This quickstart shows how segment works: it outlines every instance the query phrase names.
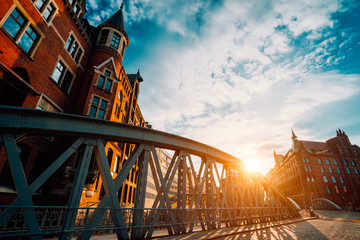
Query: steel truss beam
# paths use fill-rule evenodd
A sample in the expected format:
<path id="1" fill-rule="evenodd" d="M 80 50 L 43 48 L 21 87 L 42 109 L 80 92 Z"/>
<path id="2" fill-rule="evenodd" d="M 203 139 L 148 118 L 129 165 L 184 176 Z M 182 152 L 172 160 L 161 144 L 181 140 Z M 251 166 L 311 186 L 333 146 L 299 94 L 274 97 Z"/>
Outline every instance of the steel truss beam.
<path id="1" fill-rule="evenodd" d="M 158 131 L 84 117 L 26 109 L 8 108 L 0 107 L 0 139 L 4 144 L 18 196 L 9 206 L 3 207 L 0 217 L 0 238 L 4 235 L 4 227 L 20 209 L 23 215 L 27 230 L 26 235 L 33 239 L 42 239 L 44 231 L 34 210 L 39 206 L 34 206 L 31 196 L 51 177 L 80 146 L 84 146 L 85 150 L 76 173 L 68 203 L 64 208 L 65 212 L 61 227 L 50 233 L 57 233 L 60 239 L 69 239 L 74 231 L 78 215 L 79 204 L 91 158 L 94 155 L 102 179 L 105 195 L 81 228 L 77 226 L 76 231 L 81 232 L 77 239 L 89 239 L 96 230 L 103 229 L 101 221 L 109 210 L 113 229 L 119 239 L 150 239 L 156 227 L 165 227 L 170 235 L 192 232 L 197 227 L 207 230 L 223 227 L 274 221 L 298 216 L 297 210 L 260 174 L 246 172 L 240 160 L 228 154 L 204 144 L 188 139 Z M 17 148 L 16 136 L 63 136 L 74 138 L 73 142 L 32 184 L 28 186 Z M 139 162 L 139 174 L 136 188 L 135 205 L 129 223 L 124 214 L 125 209 L 120 206 L 117 194 L 129 173 L 138 160 Z M 134 149 L 116 177 L 112 178 L 104 146 L 105 141 L 121 142 L 135 145 Z M 145 209 L 146 188 L 149 170 L 151 173 L 157 194 L 150 209 Z M 165 173 L 162 168 L 163 164 L 156 149 L 168 149 L 174 152 Z M 202 161 L 194 162 L 192 156 L 196 156 Z M 173 201 L 174 187 L 177 192 Z M 25 233 L 20 233 L 13 236 L 21 236 Z"/>

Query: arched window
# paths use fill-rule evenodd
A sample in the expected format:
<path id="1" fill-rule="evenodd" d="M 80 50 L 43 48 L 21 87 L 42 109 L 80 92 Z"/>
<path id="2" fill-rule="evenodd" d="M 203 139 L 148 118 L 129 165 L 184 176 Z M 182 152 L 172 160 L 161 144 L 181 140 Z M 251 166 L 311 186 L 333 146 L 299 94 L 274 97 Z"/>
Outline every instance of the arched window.
<path id="1" fill-rule="evenodd" d="M 327 159 L 326 158 L 326 163 L 329 164 L 330 164 L 329 160 Z"/>

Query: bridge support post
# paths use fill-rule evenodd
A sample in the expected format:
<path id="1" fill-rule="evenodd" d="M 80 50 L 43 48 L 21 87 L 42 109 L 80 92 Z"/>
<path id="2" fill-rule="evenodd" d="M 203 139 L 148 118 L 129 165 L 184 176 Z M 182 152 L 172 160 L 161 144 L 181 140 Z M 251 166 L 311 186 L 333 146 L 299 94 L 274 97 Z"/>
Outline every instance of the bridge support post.
<path id="1" fill-rule="evenodd" d="M 186 163 L 186 155 L 182 155 L 180 159 L 180 163 L 178 169 L 178 184 L 177 209 L 176 216 L 178 225 L 181 233 L 186 233 L 186 224 L 182 224 L 187 220 L 185 219 L 186 213 L 186 192 L 187 194 L 186 187 L 186 174 L 187 170 Z"/>
<path id="2" fill-rule="evenodd" d="M 62 227 L 62 234 L 61 232 L 58 239 L 63 240 L 71 239 L 72 231 L 74 227 L 80 201 L 88 171 L 94 146 L 97 143 L 93 140 L 91 141 L 87 140 L 85 149 L 83 157 L 77 169 L 76 175 L 74 180 L 67 207 L 64 218 L 64 221 Z"/>
<path id="3" fill-rule="evenodd" d="M 148 146 L 146 146 L 143 155 L 140 156 L 139 161 L 139 170 L 138 181 L 136 187 L 136 191 L 134 208 L 132 228 L 131 235 L 131 239 L 143 239 L 145 234 L 144 233 L 144 228 L 143 228 L 145 220 L 144 215 L 144 209 L 146 193 L 147 178 L 148 172 L 148 168 L 151 148 Z"/>
<path id="4" fill-rule="evenodd" d="M 29 234 L 30 239 L 38 240 L 43 239 L 40 233 L 40 229 L 38 221 L 36 215 L 33 203 L 28 186 L 26 178 L 21 161 L 16 144 L 14 138 L 12 134 L 3 134 L 3 139 L 8 157 L 9 164 L 13 178 L 14 183 L 19 197 L 19 202 L 20 206 L 22 206 L 25 222 L 27 226 Z"/>

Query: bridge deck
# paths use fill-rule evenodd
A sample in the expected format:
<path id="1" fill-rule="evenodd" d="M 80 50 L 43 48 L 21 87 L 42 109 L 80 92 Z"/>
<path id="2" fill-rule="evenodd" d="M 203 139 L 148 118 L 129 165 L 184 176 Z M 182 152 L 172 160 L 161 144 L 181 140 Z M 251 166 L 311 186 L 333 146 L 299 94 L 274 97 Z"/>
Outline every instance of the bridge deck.
<path id="1" fill-rule="evenodd" d="M 152 239 L 167 240 L 179 240 L 200 239 L 198 240 L 205 239 L 215 239 L 229 236 L 238 235 L 244 233 L 276 227 L 284 226 L 285 225 L 292 224 L 314 219 L 318 219 L 313 217 L 302 217 L 289 220 L 284 220 L 272 222 L 255 224 L 246 225 L 234 227 L 226 227 L 218 229 L 205 231 L 201 231 L 201 227 L 194 228 L 194 232 L 185 234 L 178 235 L 168 236 L 166 230 L 155 230 L 152 236 Z M 116 234 L 109 234 L 107 235 L 96 235 L 91 238 L 93 240 L 112 240 L 117 239 Z"/>

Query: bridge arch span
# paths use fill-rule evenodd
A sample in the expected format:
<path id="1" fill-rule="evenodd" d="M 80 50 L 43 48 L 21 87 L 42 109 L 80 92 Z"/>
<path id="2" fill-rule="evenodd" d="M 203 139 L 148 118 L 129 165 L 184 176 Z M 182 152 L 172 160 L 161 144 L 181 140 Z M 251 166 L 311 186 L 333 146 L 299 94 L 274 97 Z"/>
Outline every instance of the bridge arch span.
<path id="1" fill-rule="evenodd" d="M 10 234 L 15 237 L 28 236 L 32 239 L 42 239 L 45 234 L 58 234 L 59 239 L 69 239 L 75 230 L 81 232 L 79 239 L 89 239 L 95 231 L 105 229 L 101 223 L 106 217 L 106 229 L 115 231 L 119 239 L 142 239 L 151 237 L 155 227 L 163 227 L 168 230 L 169 235 L 192 232 L 197 224 L 204 230 L 294 218 L 298 216 L 298 210 L 271 184 L 260 173 L 250 173 L 245 170 L 243 162 L 230 154 L 196 141 L 160 131 L 86 117 L 28 109 L 7 107 L 0 107 L 0 142 L 5 150 L 17 191 L 17 197 L 10 205 L 1 207 L 0 222 L 0 238 L 10 236 L 8 227 L 12 224 L 11 220 L 20 216 L 26 224 Z M 70 145 L 57 152 L 57 157 L 51 160 L 51 164 L 41 172 L 29 186 L 27 183 L 17 146 L 23 139 L 32 137 L 49 139 L 66 138 Z M 76 152 L 80 154 L 78 166 L 75 171 L 70 195 L 66 206 L 35 206 L 32 197 L 38 190 Z M 94 158 L 103 182 L 105 194 L 96 208 L 78 208 L 90 164 Z M 110 141 L 117 144 L 122 143 L 131 144 L 129 156 L 115 176 L 111 171 L 103 144 Z M 139 162 L 134 208 L 125 208 L 120 205 L 117 194 L 136 162 Z M 156 192 L 151 208 L 144 209 L 146 194 L 147 178 L 150 174 L 154 181 Z M 158 148 L 170 150 L 173 154 L 166 172 L 162 172 Z M 46 225 L 49 221 L 40 218 L 48 213 L 50 209 L 63 212 L 56 225 Z M 201 162 L 198 170 L 195 169 L 193 160 L 194 156 L 200 157 Z M 89 211 L 88 219 L 78 218 L 81 211 Z M 171 196 L 176 192 L 176 202 L 172 203 Z"/>
<path id="2" fill-rule="evenodd" d="M 342 208 L 335 203 L 328 199 L 324 198 L 316 198 L 312 200 L 311 204 L 314 210 L 315 209 L 322 210 L 322 209 L 331 210 L 342 210 Z"/>

